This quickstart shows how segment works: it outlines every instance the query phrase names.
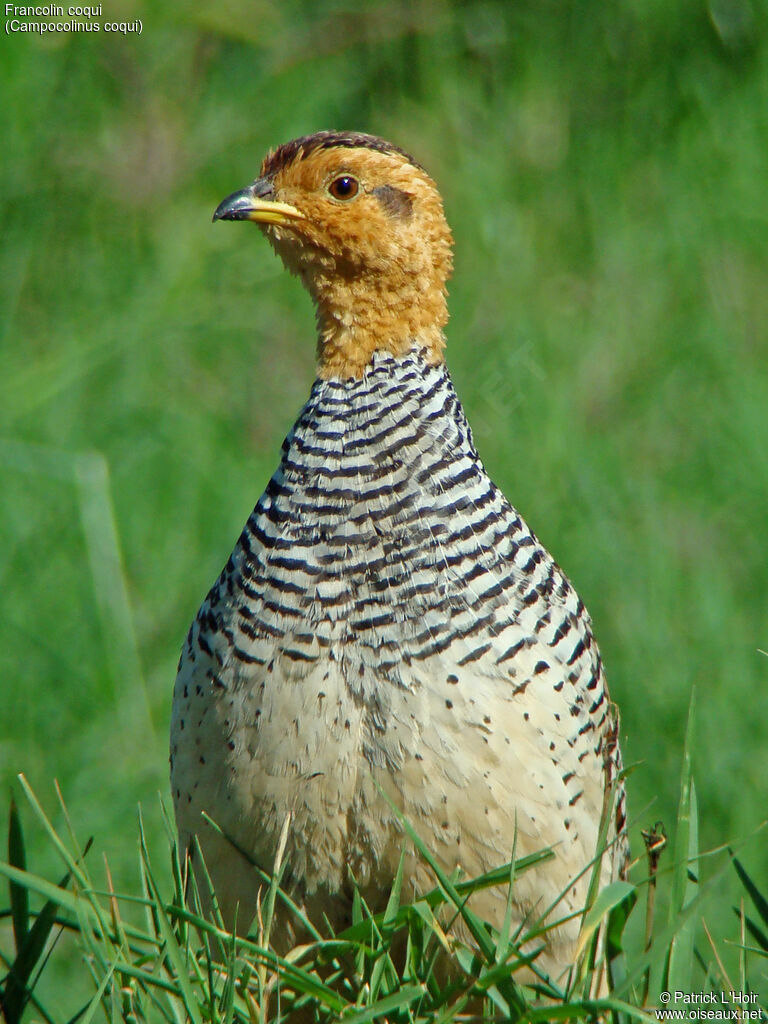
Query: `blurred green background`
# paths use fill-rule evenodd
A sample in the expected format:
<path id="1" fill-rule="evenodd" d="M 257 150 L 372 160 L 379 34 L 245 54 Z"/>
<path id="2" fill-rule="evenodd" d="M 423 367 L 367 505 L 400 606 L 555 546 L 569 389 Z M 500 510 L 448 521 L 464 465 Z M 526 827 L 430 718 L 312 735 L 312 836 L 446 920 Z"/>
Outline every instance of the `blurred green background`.
<path id="1" fill-rule="evenodd" d="M 361 3 L 241 0 L 193 5 L 113 0 L 101 20 L 143 20 L 139 35 L 6 35 L 2 38 L 0 320 L 0 812 L 17 772 L 25 772 L 48 808 L 55 809 L 53 779 L 59 779 L 76 829 L 108 854 L 118 883 L 135 879 L 137 802 L 155 841 L 163 828 L 155 794 L 167 792 L 167 730 L 176 661 L 187 626 L 277 462 L 279 445 L 309 391 L 315 361 L 310 301 L 251 227 L 209 223 L 219 199 L 253 179 L 268 147 L 323 127 L 380 133 L 415 154 L 440 185 L 457 242 L 447 357 L 489 472 L 569 573 L 592 613 L 622 723 L 625 760 L 642 762 L 629 783 L 635 854 L 641 825 L 674 820 L 684 723 L 692 688 L 697 696 L 695 771 L 704 849 L 747 837 L 767 814 L 768 642 L 768 284 L 768 12 L 757 0 L 666 0 Z M 750 843 L 743 858 L 760 883 L 768 876 L 766 843 Z M 50 849 L 30 834 L 32 867 L 53 863 Z M 722 930 L 731 929 L 728 892 L 711 913 Z"/>

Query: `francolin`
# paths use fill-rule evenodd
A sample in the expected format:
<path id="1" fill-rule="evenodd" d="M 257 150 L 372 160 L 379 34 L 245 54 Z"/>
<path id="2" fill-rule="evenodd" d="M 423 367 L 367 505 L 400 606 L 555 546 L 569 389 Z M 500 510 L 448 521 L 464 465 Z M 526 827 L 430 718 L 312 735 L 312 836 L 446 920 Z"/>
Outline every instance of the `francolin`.
<path id="1" fill-rule="evenodd" d="M 336 929 L 348 921 L 353 877 L 370 907 L 382 910 L 404 847 L 406 892 L 413 895 L 435 887 L 434 876 L 407 841 L 391 802 L 408 820 L 445 871 L 475 875 L 550 846 L 555 855 L 514 880 L 514 926 L 550 911 L 550 920 L 572 917 L 550 933 L 538 966 L 560 977 L 573 960 L 606 794 L 613 802 L 601 874 L 604 882 L 623 870 L 626 848 L 618 730 L 588 612 L 562 571 L 484 470 L 443 358 L 447 280 L 452 268 L 452 240 L 436 185 L 413 157 L 379 138 L 359 133 L 321 132 L 282 145 L 266 157 L 256 182 L 220 203 L 213 220 L 254 220 L 292 273 L 299 275 L 316 307 L 318 372 L 308 400 L 283 445 L 281 460 L 218 579 L 203 603 L 184 643 L 175 687 L 171 733 L 171 780 L 182 850 L 192 851 L 196 834 L 226 923 L 244 932 L 254 919 L 261 880 L 252 863 L 269 873 L 287 820 L 283 884 L 319 927 L 325 915 Z M 476 892 L 470 906 L 498 928 L 504 917 L 508 890 L 501 886 Z M 284 949 L 295 937 L 287 913 L 280 918 L 276 944 Z"/>

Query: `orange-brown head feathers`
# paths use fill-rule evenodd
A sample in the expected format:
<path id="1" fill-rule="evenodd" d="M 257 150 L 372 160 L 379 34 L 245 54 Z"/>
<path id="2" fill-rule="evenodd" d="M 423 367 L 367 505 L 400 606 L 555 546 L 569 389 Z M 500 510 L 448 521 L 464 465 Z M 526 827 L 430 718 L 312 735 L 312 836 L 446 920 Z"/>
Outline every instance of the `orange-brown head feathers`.
<path id="1" fill-rule="evenodd" d="M 415 345 L 426 348 L 430 362 L 441 362 L 444 343 L 443 328 L 447 322 L 446 283 L 452 268 L 452 240 L 437 188 L 421 166 L 400 149 L 376 137 L 356 133 L 322 132 L 287 143 L 265 157 L 259 178 L 250 187 L 225 199 L 213 219 L 249 219 L 258 222 L 289 270 L 299 275 L 313 298 L 317 310 L 319 368 L 321 376 L 359 377 L 377 349 L 403 355 Z"/>

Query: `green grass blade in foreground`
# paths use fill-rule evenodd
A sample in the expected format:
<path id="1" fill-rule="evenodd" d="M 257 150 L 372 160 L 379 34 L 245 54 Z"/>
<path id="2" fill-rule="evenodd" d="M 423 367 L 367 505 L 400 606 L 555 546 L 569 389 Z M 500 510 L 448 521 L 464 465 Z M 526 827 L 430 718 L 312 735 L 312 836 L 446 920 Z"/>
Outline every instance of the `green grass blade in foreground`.
<path id="1" fill-rule="evenodd" d="M 498 938 L 496 954 L 497 963 L 506 961 L 509 950 L 512 944 L 512 925 L 513 893 L 517 867 L 516 863 L 518 834 L 517 823 L 517 814 L 515 813 L 511 855 L 507 885 L 507 898 L 504 916 Z"/>
<path id="2" fill-rule="evenodd" d="M 624 1014 L 632 1020 L 640 1021 L 644 1024 L 658 1024 L 658 1019 L 644 1010 L 614 997 L 609 997 L 604 999 L 567 1002 L 562 1004 L 545 1006 L 531 1010 L 521 1018 L 520 1024 L 547 1024 L 551 1021 L 563 1021 L 604 1020 L 606 1011 Z"/>
<path id="3" fill-rule="evenodd" d="M 473 893 L 493 886 L 509 884 L 512 866 L 511 861 L 475 878 L 452 883 L 455 893 L 462 897 L 468 897 Z M 432 911 L 447 902 L 453 902 L 439 885 L 420 897 L 417 904 L 401 906 L 392 924 L 396 927 L 401 927 L 414 912 L 424 913 L 424 904 Z M 543 863 L 554 857 L 553 851 L 547 848 L 514 861 L 514 876 L 517 877 L 538 864 Z M 365 935 L 360 929 L 367 926 L 367 921 L 350 926 L 338 935 L 339 940 L 360 941 Z M 383 914 L 374 915 L 377 923 L 381 923 Z"/>
<path id="4" fill-rule="evenodd" d="M 673 940 L 682 927 L 692 920 L 695 914 L 699 912 L 704 901 L 712 892 L 716 890 L 729 863 L 727 860 L 706 883 L 698 885 L 695 897 L 681 911 L 677 919 L 668 924 L 660 934 L 654 937 L 651 948 L 634 962 L 627 977 L 615 990 L 616 996 L 624 996 L 640 981 L 644 972 L 657 964 L 660 955 L 659 950 L 665 950 L 663 955 L 667 957 Z"/>
<path id="5" fill-rule="evenodd" d="M 238 941 L 238 948 L 241 955 L 249 957 L 254 962 L 266 961 L 272 969 L 279 971 L 284 980 L 297 990 L 322 1002 L 339 1015 L 348 1006 L 347 1002 L 317 977 L 293 962 L 291 958 L 294 953 L 305 955 L 313 950 L 313 946 L 303 946 L 283 957 L 269 949 L 263 948 L 251 940 L 240 937 Z M 196 930 L 214 938 L 221 943 L 227 943 L 231 938 L 231 934 L 207 920 L 202 916 L 182 907 L 172 906 L 172 913 L 175 918 L 181 917 Z M 327 949 L 336 943 L 323 940 L 317 944 L 317 948 Z M 349 943 L 338 943 L 339 947 L 347 947 Z"/>
<path id="6" fill-rule="evenodd" d="M 161 898 L 151 867 L 142 824 L 140 823 L 140 837 L 141 855 L 149 892 L 155 904 L 156 922 L 164 943 L 164 947 L 171 964 L 174 976 L 178 980 L 179 988 L 184 1000 L 185 1008 L 193 1024 L 203 1024 L 200 1014 L 199 1003 L 193 991 L 188 968 L 189 960 L 179 945 Z"/>
<path id="7" fill-rule="evenodd" d="M 389 805 L 418 851 L 432 870 L 439 884 L 461 915 L 471 935 L 487 962 L 492 963 L 495 958 L 495 950 L 493 942 L 486 928 L 480 920 L 466 905 L 466 900 L 462 899 L 454 884 L 440 867 L 413 827 L 381 787 L 377 787 L 381 795 Z"/>
<path id="8" fill-rule="evenodd" d="M 151 704 L 141 663 L 113 500 L 108 461 L 99 451 L 76 455 L 73 461 L 73 473 L 76 486 L 92 581 L 104 642 L 104 648 L 112 678 L 115 705 L 118 715 L 126 716 L 122 695 L 126 678 L 141 687 L 145 703 L 145 722 L 149 736 L 155 735 Z"/>
<path id="9" fill-rule="evenodd" d="M 732 858 L 734 866 L 739 878 L 750 897 L 764 924 L 768 927 L 768 899 L 764 897 L 750 877 L 737 857 L 733 856 Z"/>
<path id="10" fill-rule="evenodd" d="M 0 872 L 8 876 L 16 957 L 9 967 L 4 989 L 0 990 L 0 1006 L 8 1024 L 14 1024 L 21 1020 L 25 1007 L 32 999 L 32 995 L 50 953 L 43 958 L 50 935 L 55 923 L 59 901 L 57 896 L 69 883 L 71 876 L 69 872 L 65 874 L 57 890 L 55 886 L 48 889 L 46 902 L 38 913 L 33 925 L 29 928 L 29 880 L 34 877 L 26 869 L 26 858 L 21 820 L 17 805 L 12 797 L 9 820 L 9 864 L 0 864 Z M 35 1006 L 47 1022 L 51 1018 L 41 1005 L 35 1000 Z M 39 963 L 37 977 L 31 981 L 33 972 Z"/>
<path id="11" fill-rule="evenodd" d="M 110 930 L 108 922 L 94 893 L 94 888 L 88 875 L 85 864 L 85 858 L 92 844 L 92 837 L 87 841 L 82 851 L 74 854 L 69 850 L 54 828 L 23 773 L 19 773 L 18 779 L 33 810 L 65 864 L 72 877 L 74 889 L 81 893 L 88 906 L 88 916 L 96 922 L 102 937 L 108 936 Z M 73 914 L 80 915 L 83 911 L 80 901 L 76 901 L 71 905 Z M 57 899 L 52 893 L 48 898 Z"/>
<path id="12" fill-rule="evenodd" d="M 496 945 L 488 928 L 466 904 L 467 897 L 463 898 L 452 881 L 439 866 L 435 858 L 418 835 L 413 827 L 380 787 L 378 787 L 381 794 L 390 806 L 420 854 L 432 870 L 440 885 L 460 915 L 487 965 L 491 967 L 496 963 Z M 504 983 L 499 979 L 498 986 L 508 1008 L 510 1021 L 518 1020 L 527 1005 L 518 985 L 511 977 L 511 971 Z M 508 880 L 509 864 L 501 875 L 501 880 Z"/>
<path id="13" fill-rule="evenodd" d="M 224 990 L 219 1003 L 220 1007 L 223 1011 L 223 1019 L 220 1018 L 222 1024 L 231 1024 L 234 1014 L 234 1009 L 236 985 L 236 970 L 237 964 L 236 937 L 233 932 L 226 951 L 227 957 Z M 213 991 L 209 989 L 212 1002 Z"/>
<path id="14" fill-rule="evenodd" d="M 21 948 L 28 931 L 29 923 L 29 911 L 28 890 L 14 882 L 9 880 L 9 889 L 12 920 L 14 937 L 17 951 Z M 17 805 L 13 797 L 11 797 L 9 813 L 8 846 L 8 860 L 11 865 L 23 871 L 26 867 L 26 857 L 22 826 Z"/>
<path id="15" fill-rule="evenodd" d="M 274 915 L 276 897 L 284 869 L 283 859 L 290 829 L 291 817 L 290 811 L 283 822 L 273 865 L 272 873 L 263 910 L 263 944 L 268 946 Z"/>
<path id="16" fill-rule="evenodd" d="M 36 980 L 30 986 L 30 980 L 34 969 L 42 957 L 55 922 L 58 902 L 54 897 L 47 900 L 17 950 L 17 957 L 10 966 L 5 982 L 5 989 L 0 991 L 0 1004 L 8 1024 L 14 1024 L 21 1019 L 25 1006 L 29 999 L 36 984 Z M 7 872 L 10 883 L 28 891 L 27 880 L 33 877 L 28 872 L 13 868 L 13 875 Z M 61 887 L 68 884 L 70 877 L 68 873 L 62 880 Z M 38 1010 L 49 1020 L 48 1014 L 38 1004 Z M 0 864 L 0 873 L 4 867 L 12 867 Z"/>
<path id="17" fill-rule="evenodd" d="M 618 880 L 611 883 L 598 893 L 596 898 L 586 915 L 579 939 L 579 951 L 583 950 L 597 931 L 605 917 L 616 907 L 629 898 L 631 894 L 635 893 L 635 885 L 626 881 Z"/>
<path id="18" fill-rule="evenodd" d="M 390 891 L 386 907 L 383 914 L 382 921 L 382 925 L 388 925 L 393 923 L 396 918 L 400 904 L 402 889 L 403 877 L 405 858 L 405 848 L 402 849 L 397 870 Z"/>
<path id="19" fill-rule="evenodd" d="M 105 992 L 113 976 L 117 962 L 116 960 L 105 974 L 83 1016 L 78 1018 L 78 1024 L 90 1024 L 98 1010 L 104 1008 L 102 1000 Z"/>
<path id="20" fill-rule="evenodd" d="M 694 699 L 692 692 L 683 755 L 674 855 L 672 887 L 668 924 L 674 924 L 685 910 L 695 899 L 698 886 L 698 819 L 696 793 L 692 777 L 691 754 L 693 746 Z M 662 987 L 668 991 L 692 991 L 692 980 L 695 921 L 689 916 L 672 937 Z"/>
<path id="21" fill-rule="evenodd" d="M 27 871 L 22 871 L 4 862 L 0 862 L 0 874 L 13 881 L 44 897 L 52 903 L 75 914 L 79 897 L 71 892 Z M 90 919 L 93 926 L 99 922 L 95 913 L 91 912 Z M 69 881 L 69 876 L 65 876 L 64 882 Z"/>
<path id="22" fill-rule="evenodd" d="M 300 924 L 316 941 L 323 942 L 323 937 L 316 927 L 309 919 L 298 905 L 282 888 L 278 887 L 276 893 L 280 898 L 281 902 L 285 905 Z M 271 885 L 272 876 L 255 863 L 252 857 L 223 830 L 206 812 L 202 812 L 202 818 L 223 838 L 232 845 L 251 866 L 267 886 Z M 199 843 L 196 848 L 201 853 Z"/>
<path id="23" fill-rule="evenodd" d="M 90 882 L 79 861 L 83 858 L 79 857 L 75 858 L 65 845 L 53 826 L 24 775 L 19 773 L 18 779 L 30 804 L 52 843 L 62 859 L 78 885 L 85 890 L 90 888 Z"/>
<path id="24" fill-rule="evenodd" d="M 608 853 L 608 840 L 609 830 L 614 819 L 614 808 L 620 779 L 615 779 L 604 789 L 602 807 L 595 854 L 592 864 L 575 959 L 576 965 L 569 988 L 571 996 L 578 994 L 587 999 L 599 989 L 603 975 L 602 969 L 595 970 L 599 954 L 599 928 L 605 916 L 620 902 L 629 896 L 627 890 L 611 890 L 608 896 L 604 895 L 596 914 L 591 913 L 600 898 L 603 859 Z"/>
<path id="25" fill-rule="evenodd" d="M 59 886 L 28 871 L 23 872 L 4 862 L 0 862 L 0 874 L 15 881 L 19 885 L 44 897 L 48 902 L 52 919 L 56 917 L 56 907 L 60 908 L 73 916 L 71 920 L 58 920 L 58 923 L 73 931 L 78 931 L 78 911 L 83 911 L 87 923 L 93 930 L 98 928 L 99 919 L 89 902 L 85 902 L 81 896 L 66 889 L 71 877 L 68 873 L 64 876 Z M 153 942 L 151 935 L 123 921 L 124 933 L 135 943 Z M 49 913 L 47 904 L 39 913 L 28 934 L 28 942 Z M 146 898 L 121 895 L 117 898 L 144 905 L 148 902 Z M 137 948 L 135 944 L 131 946 L 132 953 L 137 953 Z M 89 891 L 90 896 L 96 895 L 95 891 Z"/>
<path id="26" fill-rule="evenodd" d="M 744 915 L 744 922 L 746 929 L 754 940 L 758 944 L 757 948 L 752 948 L 754 952 L 768 955 L 768 936 L 748 915 Z M 735 913 L 740 917 L 740 912 L 738 908 L 734 908 Z"/>
<path id="27" fill-rule="evenodd" d="M 496 1004 L 507 1016 L 511 1012 L 508 999 L 503 986 L 504 982 L 508 981 L 514 973 L 524 968 L 533 965 L 539 950 L 532 950 L 530 955 L 524 955 L 515 949 L 509 949 L 507 960 L 498 962 L 494 967 L 482 969 L 473 987 L 479 992 L 489 994 Z M 469 959 L 473 954 L 468 950 L 458 950 L 455 954 L 467 974 L 473 974 Z M 493 992 L 498 986 L 499 992 Z"/>
<path id="28" fill-rule="evenodd" d="M 119 901 L 115 892 L 114 885 L 108 859 L 105 853 L 103 858 L 106 878 L 109 895 L 108 896 L 112 926 L 116 944 L 121 950 L 126 959 L 130 954 L 130 944 L 124 927 L 119 905 Z"/>
<path id="29" fill-rule="evenodd" d="M 376 999 L 381 991 L 390 992 L 398 984 L 398 976 L 387 947 L 387 943 L 384 936 L 390 932 L 390 926 L 396 919 L 401 897 L 405 856 L 405 849 L 402 849 L 400 858 L 395 876 L 381 921 L 381 931 L 376 927 L 375 918 L 372 918 L 371 926 L 381 938 L 381 948 L 384 955 L 379 956 L 374 964 L 371 974 L 370 986 L 372 994 Z"/>
<path id="30" fill-rule="evenodd" d="M 606 927 L 605 940 L 605 955 L 608 971 L 609 987 L 611 991 L 616 991 L 628 976 L 627 956 L 624 946 L 624 934 L 627 923 L 634 908 L 638 904 L 639 895 L 637 887 L 633 887 L 631 895 L 614 907 L 609 913 Z"/>
<path id="31" fill-rule="evenodd" d="M 344 1024 L 367 1024 L 381 1018 L 386 1014 L 402 1010 L 410 1005 L 426 993 L 426 985 L 406 985 L 398 991 L 381 999 L 371 1005 L 351 1014 L 345 1014 L 343 1018 Z"/>

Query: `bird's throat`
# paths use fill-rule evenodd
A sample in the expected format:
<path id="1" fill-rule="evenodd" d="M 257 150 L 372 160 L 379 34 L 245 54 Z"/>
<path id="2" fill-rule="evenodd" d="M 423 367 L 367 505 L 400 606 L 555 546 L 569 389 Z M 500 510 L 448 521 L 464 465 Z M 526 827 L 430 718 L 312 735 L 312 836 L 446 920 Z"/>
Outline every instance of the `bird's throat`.
<path id="1" fill-rule="evenodd" d="M 444 361 L 445 338 L 443 331 L 448 315 L 444 288 L 421 291 L 409 280 L 406 287 L 388 290 L 372 287 L 370 281 L 347 281 L 339 289 L 337 281 L 329 287 L 311 288 L 315 302 L 318 333 L 318 373 L 321 378 L 361 378 L 376 352 L 387 352 L 396 356 L 403 356 L 415 349 L 424 350 L 428 364 L 435 365 Z"/>

